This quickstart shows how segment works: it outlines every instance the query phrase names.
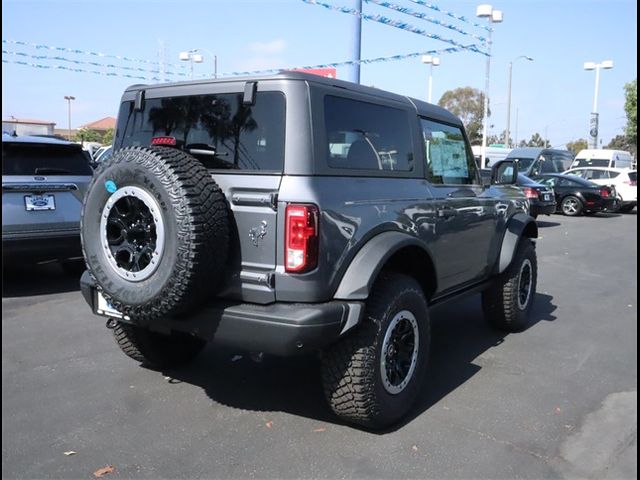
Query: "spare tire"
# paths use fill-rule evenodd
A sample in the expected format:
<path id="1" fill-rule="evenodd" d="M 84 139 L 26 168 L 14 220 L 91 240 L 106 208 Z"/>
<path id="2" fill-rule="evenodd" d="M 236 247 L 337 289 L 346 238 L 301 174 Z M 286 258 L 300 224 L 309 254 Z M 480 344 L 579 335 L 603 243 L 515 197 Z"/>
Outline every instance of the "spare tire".
<path id="1" fill-rule="evenodd" d="M 81 223 L 82 248 L 89 271 L 106 300 L 116 309 L 139 323 L 144 323 L 159 317 L 183 314 L 191 311 L 201 303 L 206 295 L 210 295 L 223 274 L 229 241 L 229 210 L 224 195 L 205 167 L 193 157 L 179 150 L 166 147 L 128 147 L 115 152 L 112 157 L 97 169 L 84 200 Z"/>

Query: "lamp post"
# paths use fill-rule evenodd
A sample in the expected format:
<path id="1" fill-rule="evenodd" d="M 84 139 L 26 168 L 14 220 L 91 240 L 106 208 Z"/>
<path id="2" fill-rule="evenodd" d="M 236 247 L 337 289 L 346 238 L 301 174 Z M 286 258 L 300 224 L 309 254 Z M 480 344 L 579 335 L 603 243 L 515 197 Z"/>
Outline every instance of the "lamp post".
<path id="1" fill-rule="evenodd" d="M 597 107 L 599 84 L 599 77 L 600 69 L 611 69 L 614 65 L 612 60 L 606 60 L 600 63 L 590 62 L 584 62 L 584 70 L 596 70 L 595 83 L 595 89 L 593 107 L 591 115 L 589 137 L 590 135 L 590 148 L 597 149 L 598 147 L 598 137 L 599 119 L 597 111 Z"/>
<path id="2" fill-rule="evenodd" d="M 64 96 L 64 99 L 68 101 L 68 140 L 71 141 L 71 101 L 76 99 L 75 98 L 74 96 Z"/>
<path id="3" fill-rule="evenodd" d="M 428 82 L 428 95 L 427 99 L 428 103 L 432 103 L 432 82 L 433 66 L 440 66 L 440 57 L 435 57 L 431 55 L 423 55 L 422 58 L 422 63 L 430 65 L 430 68 Z"/>
<path id="4" fill-rule="evenodd" d="M 507 111 L 507 121 L 506 125 L 505 138 L 504 142 L 507 147 L 510 147 L 510 124 L 511 104 L 512 82 L 512 70 L 513 64 L 519 59 L 523 58 L 529 61 L 533 61 L 532 57 L 522 55 L 509 62 L 508 92 Z"/>
<path id="5" fill-rule="evenodd" d="M 491 49 L 492 43 L 491 37 L 492 31 L 491 26 L 488 33 L 487 48 L 486 72 L 485 83 L 484 105 L 483 118 L 483 134 L 482 141 L 481 164 L 481 169 L 485 164 L 486 152 L 489 105 L 490 70 Z M 486 18 L 490 26 L 494 23 L 501 23 L 503 20 L 503 12 L 499 10 L 494 10 L 492 6 L 487 4 L 482 4 L 477 7 L 476 14 L 479 18 Z"/>
<path id="6" fill-rule="evenodd" d="M 207 53 L 211 55 L 214 61 L 214 78 L 217 78 L 217 56 L 206 49 L 195 48 L 188 51 L 184 51 L 179 53 L 179 59 L 183 61 L 190 61 L 190 69 L 191 77 L 193 80 L 194 72 L 193 67 L 193 63 L 203 63 L 204 59 L 203 55 L 196 53 L 202 50 L 206 51 Z"/>

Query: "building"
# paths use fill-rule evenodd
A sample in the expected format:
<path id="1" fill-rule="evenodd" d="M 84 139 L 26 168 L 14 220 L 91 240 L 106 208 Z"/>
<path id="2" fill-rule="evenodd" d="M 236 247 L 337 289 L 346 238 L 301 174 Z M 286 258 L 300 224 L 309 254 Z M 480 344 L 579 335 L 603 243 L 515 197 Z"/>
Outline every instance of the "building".
<path id="1" fill-rule="evenodd" d="M 107 130 L 111 129 L 115 129 L 116 125 L 116 117 L 105 117 L 101 119 L 78 127 L 78 129 L 85 129 L 94 130 L 104 134 Z"/>
<path id="2" fill-rule="evenodd" d="M 2 130 L 7 133 L 19 135 L 19 136 L 26 135 L 55 135 L 55 122 L 33 119 L 21 119 L 11 116 L 10 119 L 2 121 Z"/>

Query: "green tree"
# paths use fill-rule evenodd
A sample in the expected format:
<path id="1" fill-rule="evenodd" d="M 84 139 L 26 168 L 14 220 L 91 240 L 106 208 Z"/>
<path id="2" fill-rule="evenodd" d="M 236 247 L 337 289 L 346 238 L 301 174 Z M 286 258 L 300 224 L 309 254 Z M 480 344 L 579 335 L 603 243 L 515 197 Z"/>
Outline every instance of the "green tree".
<path id="1" fill-rule="evenodd" d="M 628 139 L 626 135 L 616 135 L 609 143 L 605 148 L 609 149 L 624 150 L 628 151 L 630 146 Z"/>
<path id="2" fill-rule="evenodd" d="M 95 142 L 102 143 L 102 134 L 96 130 L 90 129 L 82 128 L 77 131 L 77 133 L 73 136 L 72 140 L 78 142 Z"/>
<path id="3" fill-rule="evenodd" d="M 629 145 L 637 146 L 637 79 L 624 85 L 625 93 L 625 110 L 627 118 L 627 124 L 625 130 L 625 134 Z M 635 153 L 635 147 L 634 149 L 634 155 Z"/>
<path id="4" fill-rule="evenodd" d="M 581 138 L 577 140 L 570 142 L 569 141 L 566 145 L 567 150 L 571 151 L 575 155 L 581 150 L 586 149 L 588 148 L 588 144 L 587 140 Z"/>
<path id="5" fill-rule="evenodd" d="M 110 145 L 113 143 L 114 133 L 114 129 L 109 127 L 103 135 L 101 144 L 102 143 L 105 145 Z"/>
<path id="6" fill-rule="evenodd" d="M 526 141 L 526 146 L 531 147 L 547 147 L 549 146 L 549 142 L 543 138 L 540 134 L 536 132 L 532 135 L 531 139 L 527 142 Z"/>
<path id="7" fill-rule="evenodd" d="M 484 103 L 484 94 L 480 91 L 471 87 L 461 87 L 454 90 L 446 91 L 439 100 L 438 105 L 445 108 L 460 118 L 464 125 L 471 144 L 477 144 L 481 142 L 482 134 Z"/>
<path id="8" fill-rule="evenodd" d="M 504 129 L 503 132 L 499 135 L 489 135 L 487 139 L 487 145 L 497 144 L 498 145 L 503 145 L 507 146 L 504 141 L 505 139 L 506 132 Z M 509 145 L 513 145 L 513 140 L 510 136 L 509 141 Z"/>

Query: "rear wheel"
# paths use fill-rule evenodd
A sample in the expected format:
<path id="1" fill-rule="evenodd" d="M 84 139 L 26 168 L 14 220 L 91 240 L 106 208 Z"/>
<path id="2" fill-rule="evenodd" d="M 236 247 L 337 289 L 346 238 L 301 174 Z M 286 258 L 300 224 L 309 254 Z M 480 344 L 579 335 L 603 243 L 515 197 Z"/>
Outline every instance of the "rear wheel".
<path id="1" fill-rule="evenodd" d="M 562 200 L 561 205 L 561 209 L 564 215 L 571 216 L 577 216 L 581 214 L 583 210 L 583 205 L 580 199 L 574 196 L 567 196 Z"/>
<path id="2" fill-rule="evenodd" d="M 496 328 L 511 332 L 521 331 L 528 325 L 528 315 L 535 297 L 537 280 L 537 261 L 534 243 L 526 237 L 521 240 L 512 263 L 503 274 L 498 277 L 495 283 L 482 293 L 482 305 L 486 320 Z"/>
<path id="3" fill-rule="evenodd" d="M 374 286 L 369 298 L 363 323 L 353 332 L 323 353 L 322 376 L 325 393 L 331 408 L 343 420 L 370 428 L 383 428 L 389 426 L 405 415 L 416 399 L 426 370 L 430 339 L 430 333 L 427 303 L 420 286 L 413 278 L 399 274 L 383 274 Z"/>
<path id="4" fill-rule="evenodd" d="M 114 337 L 120 349 L 128 356 L 146 366 L 157 369 L 172 367 L 189 362 L 203 349 L 206 344 L 205 340 L 180 332 L 173 332 L 169 334 L 163 334 L 151 331 L 145 328 L 121 322 L 117 322 L 113 330 Z"/>

